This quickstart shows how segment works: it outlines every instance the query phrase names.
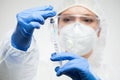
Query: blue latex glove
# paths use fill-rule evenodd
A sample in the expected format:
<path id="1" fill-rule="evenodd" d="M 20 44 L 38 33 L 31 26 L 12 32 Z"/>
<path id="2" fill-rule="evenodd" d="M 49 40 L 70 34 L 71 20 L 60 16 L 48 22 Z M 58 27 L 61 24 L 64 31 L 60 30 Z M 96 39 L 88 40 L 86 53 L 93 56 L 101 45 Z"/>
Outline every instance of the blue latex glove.
<path id="1" fill-rule="evenodd" d="M 11 38 L 11 42 L 12 46 L 20 50 L 27 51 L 28 48 L 30 47 L 32 35 L 34 31 L 35 28 L 38 29 L 40 28 L 40 25 L 43 25 L 45 21 L 45 19 L 49 18 L 47 17 L 52 17 L 56 15 L 56 12 L 54 11 L 52 6 L 42 6 L 44 7 L 39 7 L 26 10 L 20 13 L 18 13 L 16 17 L 17 17 L 17 25 L 16 29 Z"/>
<path id="2" fill-rule="evenodd" d="M 73 54 L 64 52 L 62 53 L 57 53 L 59 54 L 53 53 L 51 56 L 51 60 L 54 61 L 60 61 L 69 60 L 67 63 L 60 67 L 59 66 L 55 68 L 55 69 L 57 76 L 66 75 L 70 77 L 74 80 L 101 80 L 97 77 L 95 77 L 89 69 L 89 64 L 87 60 L 87 59 L 84 58 L 76 55 L 77 54 Z"/>

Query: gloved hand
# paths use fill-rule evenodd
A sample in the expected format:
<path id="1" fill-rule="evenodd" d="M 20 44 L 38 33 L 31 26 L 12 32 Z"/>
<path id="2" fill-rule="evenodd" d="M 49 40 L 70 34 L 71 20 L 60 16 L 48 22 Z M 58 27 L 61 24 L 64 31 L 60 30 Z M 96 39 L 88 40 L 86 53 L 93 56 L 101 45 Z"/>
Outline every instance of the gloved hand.
<path id="1" fill-rule="evenodd" d="M 56 15 L 56 13 L 57 12 L 53 11 L 53 7 L 51 6 L 42 6 L 44 7 L 39 7 L 31 9 L 26 10 L 20 13 L 18 13 L 16 17 L 17 17 L 17 26 L 15 32 L 12 34 L 11 41 L 12 46 L 20 50 L 27 51 L 28 48 L 30 47 L 32 35 L 35 28 L 38 29 L 40 28 L 40 25 L 43 25 L 45 21 L 45 19 L 49 18 L 47 17 L 52 17 Z"/>
<path id="2" fill-rule="evenodd" d="M 67 63 L 60 67 L 59 66 L 55 68 L 55 69 L 57 76 L 66 75 L 70 77 L 74 80 L 101 80 L 99 78 L 92 74 L 92 73 L 89 69 L 89 64 L 87 60 L 87 59 L 84 58 L 76 55 L 77 54 L 66 53 L 68 52 L 64 52 L 62 53 L 57 53 L 59 54 L 53 53 L 51 56 L 51 60 L 54 61 L 60 61 L 69 60 Z"/>

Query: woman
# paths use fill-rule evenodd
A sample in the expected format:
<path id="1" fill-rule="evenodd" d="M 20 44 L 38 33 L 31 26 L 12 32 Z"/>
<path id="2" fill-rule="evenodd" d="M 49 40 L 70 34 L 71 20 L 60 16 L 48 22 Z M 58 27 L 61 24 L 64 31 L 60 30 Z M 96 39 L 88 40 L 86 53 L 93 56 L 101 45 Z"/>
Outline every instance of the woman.
<path id="1" fill-rule="evenodd" d="M 76 80 L 99 80 L 103 78 L 98 74 L 97 73 L 97 69 L 99 65 L 99 61 L 100 57 L 101 56 L 97 57 L 99 55 L 101 48 L 101 43 L 103 44 L 104 40 L 102 43 L 101 41 L 104 37 L 105 36 L 100 34 L 102 33 L 104 27 L 101 25 L 103 25 L 102 21 L 103 19 L 102 15 L 99 11 L 99 9 L 95 4 L 93 0 L 70 0 L 72 1 L 64 0 L 59 0 L 59 4 L 55 4 L 57 0 L 52 0 L 48 2 L 53 6 L 45 6 L 38 8 L 29 9 L 17 14 L 17 25 L 16 29 L 8 41 L 4 44 L 5 46 L 1 51 L 2 54 L 7 54 L 4 56 L 2 56 L 2 60 L 0 65 L 2 66 L 1 68 L 3 71 L 0 76 L 1 80 L 37 80 L 41 79 L 50 80 L 57 80 L 55 79 L 63 80 L 61 79 L 67 80 L 71 79 Z M 39 53 L 39 48 L 37 48 L 37 46 L 42 39 L 40 38 L 39 37 L 37 32 L 34 40 L 33 35 L 33 33 L 35 29 L 39 29 L 41 25 L 43 25 L 46 19 L 52 17 L 56 15 L 56 11 L 57 12 L 56 25 L 57 28 L 58 26 L 58 37 L 61 51 L 59 54 L 53 53 L 51 56 L 51 60 L 60 62 L 68 59 L 68 63 L 62 64 L 59 68 L 59 64 L 54 64 L 49 60 L 50 54 L 51 53 Z M 55 73 L 58 76 L 62 76 L 60 77 L 56 77 Z M 47 46 L 48 51 L 50 46 Z M 3 74 L 7 74 L 7 78 L 5 75 Z M 56 72 L 54 72 L 54 67 L 55 69 Z M 53 9 L 54 6 L 55 12 Z M 45 1 L 41 2 L 41 4 Z M 39 45 L 43 46 L 42 44 Z M 95 68 L 93 69 L 90 68 Z"/>

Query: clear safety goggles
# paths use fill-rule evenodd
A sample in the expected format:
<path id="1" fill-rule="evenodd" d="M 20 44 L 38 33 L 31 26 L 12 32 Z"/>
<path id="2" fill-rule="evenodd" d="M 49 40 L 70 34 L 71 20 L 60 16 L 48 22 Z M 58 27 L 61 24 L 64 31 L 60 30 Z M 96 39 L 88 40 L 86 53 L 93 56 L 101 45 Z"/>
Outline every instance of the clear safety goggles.
<path id="1" fill-rule="evenodd" d="M 66 14 L 68 15 L 63 14 L 65 15 L 60 15 L 53 18 L 54 21 L 50 21 L 53 22 L 56 24 L 58 25 L 56 26 L 64 26 L 72 23 L 79 22 L 86 25 L 91 26 L 95 25 L 93 26 L 99 26 L 100 21 L 98 17 L 99 16 L 86 15 L 88 14 L 84 15 L 70 15 Z"/>

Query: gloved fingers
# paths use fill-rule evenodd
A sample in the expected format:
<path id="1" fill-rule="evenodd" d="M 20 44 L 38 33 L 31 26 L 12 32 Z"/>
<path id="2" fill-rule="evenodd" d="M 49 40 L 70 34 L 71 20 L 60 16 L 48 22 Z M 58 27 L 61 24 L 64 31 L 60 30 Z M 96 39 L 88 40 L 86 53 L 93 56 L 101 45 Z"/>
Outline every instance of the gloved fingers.
<path id="1" fill-rule="evenodd" d="M 60 75 L 65 74 L 66 75 L 71 73 L 72 72 L 80 72 L 81 73 L 87 71 L 89 68 L 89 66 L 87 62 L 86 61 L 82 61 L 79 59 L 76 59 L 72 60 L 68 62 L 64 65 L 61 67 L 56 67 L 55 70 L 57 74 L 57 76 L 62 76 Z"/>
<path id="2" fill-rule="evenodd" d="M 52 10 L 49 10 L 45 11 L 39 11 L 40 15 L 45 19 L 49 18 L 47 17 L 52 17 L 56 15 L 56 12 Z"/>
<path id="3" fill-rule="evenodd" d="M 29 16 L 31 22 L 32 21 L 36 21 L 40 23 L 40 24 L 44 24 L 45 19 L 49 18 L 47 17 L 52 17 L 56 15 L 55 11 L 36 11 L 38 12 L 34 12 L 31 16 L 30 18 Z M 28 18 L 28 20 L 29 20 L 29 19 Z"/>
<path id="4" fill-rule="evenodd" d="M 62 75 L 59 70 L 60 70 L 60 66 L 57 66 L 55 69 L 56 74 L 57 76 L 61 76 Z"/>
<path id="5" fill-rule="evenodd" d="M 54 61 L 59 61 L 70 60 L 74 59 L 79 58 L 79 56 L 71 53 L 66 52 L 63 52 L 59 53 L 53 53 L 51 56 L 51 60 Z"/>
<path id="6" fill-rule="evenodd" d="M 89 64 L 87 60 L 87 59 L 80 57 L 82 58 L 72 60 L 68 62 L 61 67 L 61 71 L 64 71 L 74 69 L 83 70 L 87 70 L 89 68 Z"/>
<path id="7" fill-rule="evenodd" d="M 26 20 L 28 23 L 33 22 L 38 22 L 43 25 L 45 21 L 45 19 L 40 15 L 39 14 L 39 13 L 34 14 L 36 13 L 32 14 L 31 17 L 27 18 L 26 19 Z"/>
<path id="8" fill-rule="evenodd" d="M 40 27 L 40 23 L 38 22 L 30 22 L 30 24 L 29 25 L 34 28 L 39 29 Z"/>
<path id="9" fill-rule="evenodd" d="M 26 22 L 24 23 L 36 22 L 34 21 L 41 23 L 39 24 L 44 24 L 45 19 L 49 18 L 47 17 L 52 17 L 56 14 L 55 13 L 54 11 L 35 11 L 37 12 L 27 13 L 25 14 L 27 15 L 19 14 L 18 13 L 17 18 L 19 22 Z"/>
<path id="10" fill-rule="evenodd" d="M 74 70 L 75 67 L 74 64 L 72 64 L 68 62 L 69 63 L 67 63 L 61 67 L 59 67 L 59 66 L 55 68 L 56 74 L 57 76 L 61 76 L 61 75 L 65 74 L 65 75 L 73 70 Z"/>
<path id="11" fill-rule="evenodd" d="M 19 24 L 23 24 L 23 26 L 21 27 L 24 33 L 30 34 L 31 36 L 32 32 L 33 34 L 34 28 L 39 29 L 40 27 L 40 23 L 38 22 L 30 22 L 29 24 L 21 22 L 19 22 Z M 22 27 L 25 25 L 27 27 Z"/>

